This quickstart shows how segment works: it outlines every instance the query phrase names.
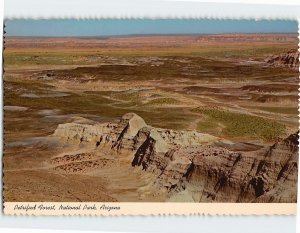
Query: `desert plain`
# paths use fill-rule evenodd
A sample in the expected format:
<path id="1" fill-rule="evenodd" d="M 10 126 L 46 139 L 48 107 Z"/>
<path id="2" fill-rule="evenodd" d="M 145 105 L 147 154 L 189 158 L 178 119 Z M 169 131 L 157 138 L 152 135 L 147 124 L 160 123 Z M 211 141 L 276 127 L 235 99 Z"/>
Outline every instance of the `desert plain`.
<path id="1" fill-rule="evenodd" d="M 218 35 L 158 35 L 82 38 L 49 38 L 5 37 L 4 66 L 4 168 L 4 201 L 98 201 L 163 202 L 170 201 L 193 202 L 296 202 L 297 190 L 298 146 L 298 106 L 299 58 L 297 34 L 222 34 Z"/>

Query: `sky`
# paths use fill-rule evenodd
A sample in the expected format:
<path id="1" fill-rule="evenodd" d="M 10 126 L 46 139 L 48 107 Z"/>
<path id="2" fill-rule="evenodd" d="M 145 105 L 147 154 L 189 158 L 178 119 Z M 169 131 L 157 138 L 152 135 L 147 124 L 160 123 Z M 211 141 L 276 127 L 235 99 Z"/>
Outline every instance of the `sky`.
<path id="1" fill-rule="evenodd" d="M 5 26 L 6 36 L 29 36 L 52 37 L 86 37 L 109 36 L 114 36 L 144 34 L 211 34 L 234 33 L 297 33 L 298 29 L 297 21 L 281 20 L 229 20 L 173 19 L 107 19 L 87 20 L 65 19 L 39 20 L 16 19 L 5 21 Z"/>

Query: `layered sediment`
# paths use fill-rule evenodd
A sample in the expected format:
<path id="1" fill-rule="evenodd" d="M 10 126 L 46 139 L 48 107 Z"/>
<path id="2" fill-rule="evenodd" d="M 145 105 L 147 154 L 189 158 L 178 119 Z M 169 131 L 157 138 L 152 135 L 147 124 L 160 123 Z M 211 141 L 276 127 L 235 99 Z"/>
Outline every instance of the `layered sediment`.
<path id="1" fill-rule="evenodd" d="M 298 133 L 293 134 L 269 147 L 254 147 L 253 151 L 229 150 L 219 138 L 207 134 L 203 134 L 196 131 L 179 131 L 157 128 L 147 125 L 141 117 L 133 113 L 127 113 L 118 122 L 95 124 L 91 125 L 87 124 L 72 123 L 60 124 L 53 134 L 68 143 L 85 145 L 93 150 L 100 150 L 104 148 L 118 153 L 120 157 L 130 155 L 131 167 L 139 167 L 146 172 L 152 173 L 156 178 L 149 184 L 158 189 L 164 189 L 169 192 L 170 200 L 180 201 L 211 202 L 296 202 L 296 196 L 298 157 Z M 99 170 L 99 166 L 94 166 Z"/>
<path id="2" fill-rule="evenodd" d="M 292 69 L 297 70 L 299 69 L 299 51 L 295 50 L 292 50 L 286 53 L 283 53 L 279 55 L 275 55 L 270 57 L 266 59 L 266 62 L 271 65 L 278 67 L 288 67 Z"/>

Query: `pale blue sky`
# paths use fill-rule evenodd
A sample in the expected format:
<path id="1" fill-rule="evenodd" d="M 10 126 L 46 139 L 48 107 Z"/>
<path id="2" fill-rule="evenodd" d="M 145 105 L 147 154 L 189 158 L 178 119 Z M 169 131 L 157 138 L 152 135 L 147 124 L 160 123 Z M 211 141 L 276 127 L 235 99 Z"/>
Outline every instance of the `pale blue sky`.
<path id="1" fill-rule="evenodd" d="M 7 20 L 5 23 L 6 36 L 32 36 L 67 37 L 101 36 L 121 35 L 140 34 L 209 34 L 232 33 L 297 33 L 298 30 L 297 21 L 279 20 L 222 20 L 195 20 L 187 19 L 183 20 L 177 19 L 158 19 L 154 20 L 148 19 L 134 19 L 136 20 L 129 19 L 123 20 L 113 19 L 91 20 L 76 20 L 72 19 L 64 20 L 59 19 L 47 20 L 20 20 Z"/>

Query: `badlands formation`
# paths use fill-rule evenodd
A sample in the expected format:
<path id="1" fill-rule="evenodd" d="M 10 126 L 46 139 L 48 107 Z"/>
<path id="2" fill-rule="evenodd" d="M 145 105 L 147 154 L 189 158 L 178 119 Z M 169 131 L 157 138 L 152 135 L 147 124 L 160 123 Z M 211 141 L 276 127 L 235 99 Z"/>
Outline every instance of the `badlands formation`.
<path id="1" fill-rule="evenodd" d="M 151 127 L 139 116 L 133 113 L 127 113 L 116 122 L 102 123 L 73 122 L 59 125 L 52 136 L 73 147 L 86 148 L 84 153 L 69 154 L 61 155 L 52 159 L 54 169 L 61 172 L 76 173 L 83 173 L 87 171 L 101 169 L 108 166 L 113 167 L 118 160 L 125 159 L 131 169 L 140 169 L 142 173 L 149 173 L 153 179 L 149 179 L 148 185 L 157 190 L 163 190 L 167 193 L 165 201 L 204 202 L 296 202 L 297 169 L 298 165 L 298 133 L 293 134 L 269 147 L 243 143 L 237 143 L 226 141 L 216 137 L 194 131 L 178 131 Z M 117 153 L 115 160 L 100 158 L 96 155 L 100 151 L 106 151 L 106 157 Z"/>
<path id="2" fill-rule="evenodd" d="M 299 51 L 295 50 L 291 50 L 291 51 L 270 57 L 267 59 L 266 60 L 267 63 L 273 65 L 277 67 L 288 67 L 292 69 L 297 70 L 299 69 Z"/>

